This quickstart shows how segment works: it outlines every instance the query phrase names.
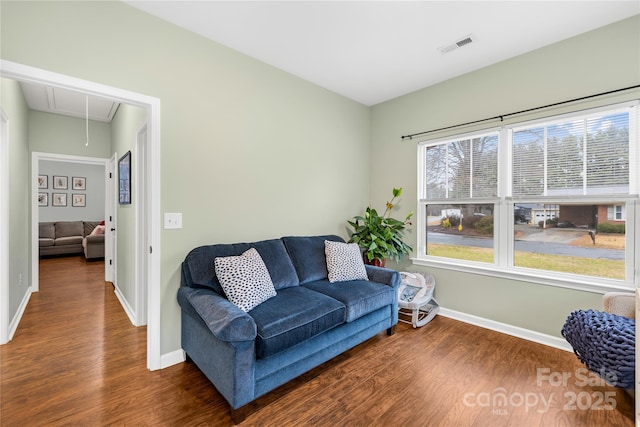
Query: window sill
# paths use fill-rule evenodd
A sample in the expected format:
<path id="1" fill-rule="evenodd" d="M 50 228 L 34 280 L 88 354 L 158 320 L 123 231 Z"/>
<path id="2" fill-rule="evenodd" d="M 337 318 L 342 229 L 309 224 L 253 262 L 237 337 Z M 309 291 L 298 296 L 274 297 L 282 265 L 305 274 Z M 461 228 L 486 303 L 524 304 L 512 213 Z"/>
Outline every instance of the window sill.
<path id="1" fill-rule="evenodd" d="M 411 258 L 412 264 L 428 267 L 438 268 L 460 272 L 475 274 L 498 278 L 528 282 L 543 285 L 597 293 L 602 294 L 606 292 L 634 292 L 634 286 L 628 283 L 616 280 L 591 277 L 576 277 L 572 275 L 562 273 L 552 272 L 548 275 L 543 274 L 537 270 L 521 269 L 514 268 L 510 270 L 500 269 L 493 265 L 488 265 L 479 263 L 465 262 L 434 257 L 432 258 Z"/>

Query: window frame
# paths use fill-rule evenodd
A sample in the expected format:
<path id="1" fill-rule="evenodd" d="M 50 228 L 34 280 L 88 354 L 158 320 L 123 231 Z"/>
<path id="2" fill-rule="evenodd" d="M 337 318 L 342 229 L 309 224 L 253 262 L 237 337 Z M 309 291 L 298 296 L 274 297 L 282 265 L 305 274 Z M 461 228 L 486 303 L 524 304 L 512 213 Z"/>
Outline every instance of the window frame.
<path id="1" fill-rule="evenodd" d="M 417 175 L 417 240 L 415 257 L 411 258 L 413 264 L 512 280 L 525 281 L 538 284 L 600 293 L 610 291 L 630 291 L 640 286 L 640 261 L 634 260 L 640 252 L 640 204 L 638 194 L 640 183 L 640 101 L 635 101 L 620 103 L 528 120 L 524 120 L 486 129 L 458 134 L 436 139 L 423 141 L 418 144 Z M 580 119 L 619 111 L 629 107 L 629 194 L 601 195 L 559 196 L 512 196 L 513 151 L 512 131 L 528 126 L 547 125 L 572 119 Z M 514 266 L 514 206 L 519 203 L 568 204 L 599 204 L 606 203 L 621 206 L 625 223 L 625 280 L 620 280 Z M 499 131 L 497 168 L 498 186 L 496 198 L 445 199 L 431 200 L 426 199 L 426 148 L 449 142 L 486 135 Z M 436 204 L 476 204 L 494 204 L 494 263 L 485 263 L 427 255 L 426 206 Z M 507 223 L 501 227 L 497 225 Z"/>
<path id="2" fill-rule="evenodd" d="M 607 220 L 612 221 L 619 221 L 621 222 L 626 221 L 625 205 L 619 204 L 612 204 L 607 207 Z M 612 213 L 611 218 L 609 214 L 609 213 L 611 212 Z M 617 218 L 618 214 L 620 214 L 620 218 Z"/>

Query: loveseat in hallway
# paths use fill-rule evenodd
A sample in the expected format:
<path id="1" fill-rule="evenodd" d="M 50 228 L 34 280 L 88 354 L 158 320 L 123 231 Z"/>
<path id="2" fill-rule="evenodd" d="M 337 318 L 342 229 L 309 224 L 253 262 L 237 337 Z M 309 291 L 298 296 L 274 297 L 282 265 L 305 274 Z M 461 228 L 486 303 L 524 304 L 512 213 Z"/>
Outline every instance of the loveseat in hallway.
<path id="1" fill-rule="evenodd" d="M 339 236 L 288 237 L 251 243 L 223 244 L 197 247 L 189 253 L 182 265 L 180 286 L 177 297 L 181 308 L 181 324 L 182 346 L 188 360 L 193 361 L 229 403 L 233 420 L 239 423 L 246 415 L 248 403 L 343 352 L 384 331 L 391 335 L 398 320 L 397 290 L 400 283 L 400 273 L 380 267 L 341 265 L 341 250 L 347 246 Z M 262 260 L 275 290 L 256 306 L 245 311 L 227 298 L 227 292 L 233 296 L 237 289 L 222 289 L 226 281 L 243 274 L 242 269 L 229 272 L 226 261 L 240 259 L 254 257 Z M 365 277 L 353 280 L 339 280 L 354 274 Z M 362 264 L 360 252 L 356 245 L 356 254 Z M 222 283 L 219 274 L 224 274 Z"/>

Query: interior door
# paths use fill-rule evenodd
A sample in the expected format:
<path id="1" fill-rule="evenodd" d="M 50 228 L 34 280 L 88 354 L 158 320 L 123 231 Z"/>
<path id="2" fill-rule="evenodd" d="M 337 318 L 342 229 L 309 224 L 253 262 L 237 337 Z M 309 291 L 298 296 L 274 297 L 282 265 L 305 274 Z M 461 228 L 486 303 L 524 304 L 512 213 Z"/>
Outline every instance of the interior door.
<path id="1" fill-rule="evenodd" d="M 115 154 L 110 158 L 107 176 L 106 201 L 105 206 L 106 210 L 105 221 L 105 281 L 115 283 L 116 273 L 116 193 L 116 188 L 117 178 L 116 173 L 117 153 L 113 153 Z"/>

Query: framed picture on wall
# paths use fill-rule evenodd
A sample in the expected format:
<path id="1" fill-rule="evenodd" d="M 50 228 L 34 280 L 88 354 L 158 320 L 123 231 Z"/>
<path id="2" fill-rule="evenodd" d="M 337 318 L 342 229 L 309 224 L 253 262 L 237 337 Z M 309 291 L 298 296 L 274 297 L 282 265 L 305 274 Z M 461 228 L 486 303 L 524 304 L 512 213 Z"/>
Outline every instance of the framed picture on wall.
<path id="1" fill-rule="evenodd" d="M 66 207 L 67 205 L 67 194 L 65 193 L 53 193 L 52 196 L 52 206 L 62 207 Z"/>
<path id="2" fill-rule="evenodd" d="M 40 192 L 39 194 L 38 192 L 38 206 L 48 206 L 48 193 L 44 192 Z"/>
<path id="3" fill-rule="evenodd" d="M 66 190 L 68 187 L 68 177 L 66 176 L 53 176 L 53 189 L 57 189 Z"/>
<path id="4" fill-rule="evenodd" d="M 72 190 L 86 190 L 86 178 L 84 177 L 72 177 Z"/>
<path id="5" fill-rule="evenodd" d="M 84 194 L 72 194 L 72 206 L 75 207 L 85 207 L 86 205 L 86 195 Z"/>
<path id="6" fill-rule="evenodd" d="M 48 187 L 48 175 L 38 175 L 37 181 L 38 183 L 38 188 L 41 189 L 47 189 Z"/>
<path id="7" fill-rule="evenodd" d="M 121 157 L 118 162 L 119 184 L 119 204 L 131 204 L 131 152 L 129 151 Z"/>

